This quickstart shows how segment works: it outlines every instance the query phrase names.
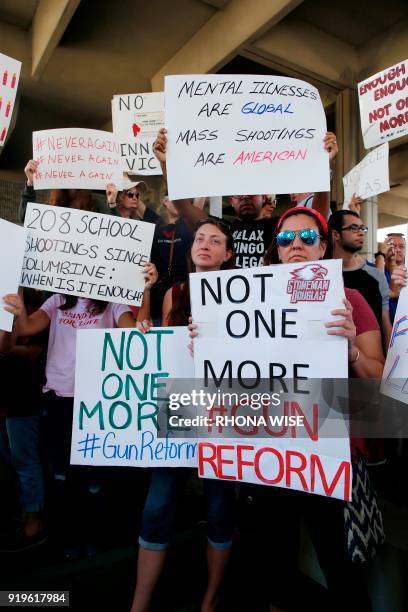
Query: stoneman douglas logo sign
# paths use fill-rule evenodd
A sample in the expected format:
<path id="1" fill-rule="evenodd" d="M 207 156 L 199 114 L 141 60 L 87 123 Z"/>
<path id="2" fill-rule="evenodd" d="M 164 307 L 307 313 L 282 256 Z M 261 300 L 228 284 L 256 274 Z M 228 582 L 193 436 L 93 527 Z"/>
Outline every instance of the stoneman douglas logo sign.
<path id="1" fill-rule="evenodd" d="M 316 262 L 312 262 L 290 272 L 292 278 L 288 280 L 287 293 L 291 295 L 291 303 L 304 302 L 324 302 L 330 286 L 330 280 L 326 279 L 328 269 Z"/>

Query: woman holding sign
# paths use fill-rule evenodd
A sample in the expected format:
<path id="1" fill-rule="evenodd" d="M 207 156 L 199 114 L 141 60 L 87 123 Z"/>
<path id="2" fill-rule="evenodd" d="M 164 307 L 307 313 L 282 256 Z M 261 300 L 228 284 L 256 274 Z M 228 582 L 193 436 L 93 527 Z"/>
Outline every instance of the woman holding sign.
<path id="1" fill-rule="evenodd" d="M 84 510 L 84 506 L 91 506 L 94 495 L 99 489 L 91 484 L 86 468 L 70 466 L 71 437 L 74 399 L 76 334 L 78 329 L 88 329 L 125 327 L 135 327 L 135 321 L 129 305 L 111 303 L 68 295 L 54 294 L 47 300 L 32 314 L 28 315 L 21 297 L 17 294 L 4 295 L 5 309 L 16 317 L 16 332 L 18 336 L 33 336 L 49 328 L 49 337 L 45 372 L 46 382 L 43 388 L 42 408 L 46 416 L 45 424 L 47 448 L 53 481 L 57 520 L 64 536 L 64 553 L 67 558 L 80 555 L 83 548 L 87 549 L 89 535 L 92 524 L 92 513 Z M 148 292 L 157 278 L 157 272 L 154 264 L 146 264 L 145 269 L 145 289 L 144 302 L 148 303 Z M 143 321 L 147 312 L 142 304 L 138 314 L 138 321 Z"/>
<path id="2" fill-rule="evenodd" d="M 272 531 L 273 542 L 271 546 L 278 563 L 275 574 L 270 566 L 265 568 L 269 577 L 274 576 L 270 597 L 273 604 L 271 611 L 283 610 L 290 606 L 291 582 L 297 571 L 299 543 L 300 519 L 304 521 L 312 539 L 320 565 L 336 610 L 370 610 L 370 603 L 361 579 L 350 559 L 345 532 L 344 514 L 345 502 L 323 496 L 274 487 L 257 487 L 250 488 L 255 502 L 263 501 L 259 506 L 258 522 L 264 516 L 271 526 L 277 526 Z M 331 311 L 339 319 L 325 323 L 328 334 L 346 337 L 348 345 L 349 377 L 381 379 L 384 364 L 379 327 L 373 313 L 364 298 L 355 290 L 345 288 L 344 308 Z M 288 210 L 279 219 L 273 243 L 266 254 L 265 263 L 272 263 L 274 256 L 282 263 L 302 263 L 323 259 L 329 244 L 328 226 L 325 220 L 317 211 L 308 208 L 296 207 Z M 364 452 L 364 440 L 351 439 L 351 449 L 352 461 L 356 461 Z"/>
<path id="3" fill-rule="evenodd" d="M 139 544 L 136 588 L 131 612 L 143 612 L 149 609 L 154 589 L 163 567 L 175 518 L 177 502 L 182 489 L 192 470 L 181 468 L 154 468 L 143 513 Z M 208 542 L 207 550 L 208 582 L 207 588 L 201 607 L 202 612 L 215 610 L 218 592 L 230 554 L 234 526 L 233 513 L 235 500 L 234 489 L 231 483 L 205 479 L 204 483 L 207 505 Z M 205 272 L 234 268 L 234 249 L 232 236 L 227 225 L 219 221 L 208 218 L 198 223 L 191 249 L 190 269 L 194 272 Z M 189 283 L 175 285 L 166 292 L 163 304 L 163 326 L 187 325 L 190 315 Z"/>

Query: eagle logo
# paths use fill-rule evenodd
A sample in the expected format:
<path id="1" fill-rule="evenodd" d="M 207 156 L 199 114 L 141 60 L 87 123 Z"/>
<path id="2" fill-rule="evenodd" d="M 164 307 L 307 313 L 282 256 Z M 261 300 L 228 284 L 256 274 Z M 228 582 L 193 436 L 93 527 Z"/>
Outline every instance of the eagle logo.
<path id="1" fill-rule="evenodd" d="M 319 279 L 322 280 L 327 274 L 327 269 L 318 263 L 316 262 L 307 264 L 290 272 L 293 279 L 300 280 L 310 281 Z"/>

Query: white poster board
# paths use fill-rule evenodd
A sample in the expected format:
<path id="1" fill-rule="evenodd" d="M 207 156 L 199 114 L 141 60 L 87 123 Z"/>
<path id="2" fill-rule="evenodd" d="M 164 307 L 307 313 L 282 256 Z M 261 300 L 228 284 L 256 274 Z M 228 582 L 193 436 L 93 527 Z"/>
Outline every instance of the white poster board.
<path id="1" fill-rule="evenodd" d="M 160 92 L 135 94 L 115 95 L 112 100 L 112 118 L 113 132 L 116 136 L 120 144 L 121 166 L 123 171 L 137 175 L 158 175 L 162 174 L 160 165 L 153 153 L 153 144 L 157 136 L 158 131 L 164 126 L 164 93 Z"/>
<path id="2" fill-rule="evenodd" d="M 110 132 L 98 130 L 79 128 L 63 128 L 33 132 L 33 158 L 39 163 L 38 170 L 34 177 L 34 189 L 84 189 L 105 190 L 107 183 L 115 183 L 119 190 L 123 187 L 123 175 L 120 163 L 120 148 L 116 137 Z"/>
<path id="3" fill-rule="evenodd" d="M 4 220 L 0 218 L 0 298 L 9 293 L 17 293 L 23 261 L 27 231 L 23 228 L 17 225 Z M 13 322 L 13 315 L 4 310 L 3 300 L 1 298 L 0 305 L 0 330 L 11 331 Z"/>
<path id="4" fill-rule="evenodd" d="M 324 151 L 323 141 L 326 130 L 326 118 L 318 90 L 306 82 L 286 77 L 254 75 L 205 75 L 165 76 L 165 112 L 168 135 L 167 158 L 168 188 L 170 199 L 226 195 L 330 191 L 328 152 Z"/>
<path id="5" fill-rule="evenodd" d="M 5 55 L 0 52 L 0 147 L 3 146 L 6 138 L 13 112 L 18 85 L 21 68 L 21 62 Z"/>
<path id="6" fill-rule="evenodd" d="M 238 385 L 240 399 L 244 392 L 251 394 L 259 388 L 243 381 L 278 381 L 281 376 L 296 390 L 295 384 L 301 382 L 319 390 L 319 401 L 312 400 L 299 389 L 286 397 L 286 391 L 278 398 L 278 411 L 294 417 L 300 405 L 310 421 L 316 417 L 315 411 L 327 418 L 313 435 L 302 435 L 298 428 L 291 437 L 263 435 L 242 436 L 242 428 L 236 428 L 228 440 L 200 439 L 198 453 L 199 475 L 206 478 L 217 478 L 279 486 L 344 499 L 350 499 L 351 487 L 350 449 L 347 423 L 334 412 L 335 402 L 327 403 L 320 389 L 320 379 L 348 379 L 347 341 L 343 338 L 328 335 L 324 323 L 332 318 L 330 310 L 343 307 L 342 300 L 344 296 L 341 259 L 216 272 L 190 274 L 193 321 L 197 324 L 199 336 L 194 340 L 195 373 L 206 381 L 230 380 Z M 264 413 L 266 424 L 260 424 L 256 434 L 268 428 L 268 416 Z M 241 400 L 226 415 L 233 415 Z M 294 474 L 295 466 L 301 466 L 301 474 Z M 281 391 L 281 383 L 272 390 Z"/>
<path id="7" fill-rule="evenodd" d="M 20 285 L 58 293 L 75 295 L 81 297 L 140 306 L 143 300 L 144 282 L 144 265 L 149 261 L 154 231 L 154 224 L 81 210 L 32 203 L 28 203 L 25 221 L 28 235 Z"/>
<path id="8" fill-rule="evenodd" d="M 358 84 L 361 126 L 365 149 L 368 149 L 384 142 L 396 139 L 408 133 L 408 107 L 407 103 L 408 89 L 408 60 L 405 60 L 371 76 Z"/>
<path id="9" fill-rule="evenodd" d="M 388 141 L 368 153 L 359 164 L 358 164 L 343 177 L 344 197 L 343 209 L 348 209 L 354 192 L 357 196 L 366 199 L 390 190 L 389 179 L 389 148 Z"/>
<path id="10" fill-rule="evenodd" d="M 386 361 L 384 368 L 381 388 L 381 392 L 385 395 L 398 400 L 404 403 L 408 404 L 408 287 L 403 287 L 400 292 L 389 346 Z M 407 225 L 406 240 L 408 240 L 408 227 Z M 405 265 L 407 265 L 407 254 L 405 260 Z"/>
<path id="11" fill-rule="evenodd" d="M 186 327 L 168 328 L 153 328 L 145 336 L 135 329 L 82 330 L 77 332 L 75 394 L 71 455 L 71 464 L 144 467 L 170 467 L 193 466 L 197 464 L 196 456 L 197 440 L 173 437 L 170 430 L 160 436 L 160 415 L 166 419 L 167 395 L 172 379 L 194 378 L 193 360 L 187 348 L 189 340 Z"/>

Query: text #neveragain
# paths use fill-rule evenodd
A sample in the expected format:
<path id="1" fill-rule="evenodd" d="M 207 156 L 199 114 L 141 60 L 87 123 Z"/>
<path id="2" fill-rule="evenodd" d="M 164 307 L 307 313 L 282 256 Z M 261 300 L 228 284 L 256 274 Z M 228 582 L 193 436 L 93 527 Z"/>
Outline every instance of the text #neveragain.
<path id="1" fill-rule="evenodd" d="M 172 328 L 153 328 L 149 333 L 144 335 L 136 329 L 94 330 L 82 330 L 77 333 L 75 396 L 71 456 L 71 464 L 114 465 L 141 467 L 157 466 L 168 467 L 197 466 L 197 442 L 193 438 L 181 439 L 166 428 L 168 396 L 167 386 L 174 379 L 193 378 L 193 360 L 187 348 L 188 342 L 187 327 Z M 163 426 L 162 412 L 165 418 Z"/>
<path id="2" fill-rule="evenodd" d="M 20 285 L 58 293 L 75 295 L 79 297 L 133 305 L 142 305 L 144 286 L 144 267 L 149 261 L 154 230 L 154 224 L 124 218 L 68 208 L 28 203 L 25 219 L 25 227 L 28 231 Z"/>
<path id="3" fill-rule="evenodd" d="M 326 130 L 326 118 L 318 90 L 308 83 L 287 77 L 252 75 L 186 75 L 180 76 L 167 76 L 165 80 L 165 119 L 168 136 L 167 164 L 169 195 L 172 199 L 201 196 L 328 191 L 330 182 L 328 153 L 324 151 L 323 142 Z"/>
<path id="4" fill-rule="evenodd" d="M 408 60 L 404 60 L 366 79 L 358 84 L 358 89 L 362 134 L 365 148 L 368 149 L 382 143 L 399 138 L 408 133 Z"/>
<path id="5" fill-rule="evenodd" d="M 288 416 L 303 415 L 307 436 L 270 434 L 270 442 L 265 440 L 267 432 L 252 437 L 249 446 L 242 450 L 239 444 L 248 445 L 248 439 L 237 430 L 236 440 L 229 440 L 225 448 L 222 441 L 199 442 L 199 474 L 207 478 L 225 478 L 293 488 L 306 492 L 350 499 L 350 450 L 347 421 L 336 413 L 334 403 L 322 393 L 321 379 L 348 378 L 347 343 L 344 338 L 328 335 L 324 323 L 335 318 L 330 311 L 341 307 L 344 295 L 341 261 L 329 260 L 237 270 L 191 274 L 190 281 L 193 320 L 198 325 L 198 335 L 194 342 L 195 375 L 202 378 L 209 389 L 230 387 L 258 392 L 267 382 L 271 393 L 281 392 L 281 409 Z M 318 422 L 324 416 L 318 432 L 313 424 Z M 334 422 L 334 435 L 330 427 Z M 290 477 L 296 471 L 297 477 Z"/>
<path id="6" fill-rule="evenodd" d="M 118 141 L 112 133 L 98 130 L 78 128 L 63 128 L 33 132 L 33 157 L 38 163 L 38 169 L 34 177 L 34 189 L 56 189 L 69 188 L 105 190 L 107 183 L 115 183 L 120 190 L 123 183 L 123 175 L 120 163 L 120 149 Z"/>

